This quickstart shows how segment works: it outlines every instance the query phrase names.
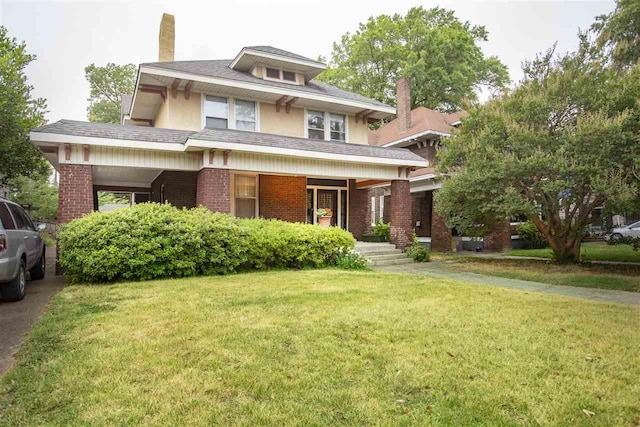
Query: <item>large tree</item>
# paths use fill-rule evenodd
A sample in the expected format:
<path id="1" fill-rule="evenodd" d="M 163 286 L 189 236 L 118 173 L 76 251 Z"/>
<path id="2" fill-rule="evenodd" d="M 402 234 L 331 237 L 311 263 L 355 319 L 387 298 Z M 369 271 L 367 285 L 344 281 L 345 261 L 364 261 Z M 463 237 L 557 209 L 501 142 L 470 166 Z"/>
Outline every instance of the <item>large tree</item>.
<path id="1" fill-rule="evenodd" d="M 525 214 L 546 237 L 558 262 L 574 262 L 579 260 L 581 241 L 594 209 L 603 205 L 613 210 L 628 207 L 638 195 L 639 186 L 637 160 L 640 156 L 640 65 L 624 70 L 607 65 L 607 58 L 591 48 L 583 35 L 580 51 L 560 56 L 551 51 L 524 65 L 525 78 L 513 91 L 474 110 L 463 123 L 459 135 L 446 141 L 440 153 L 440 169 L 448 178 L 436 196 L 437 210 L 446 217 L 449 225 L 468 230 L 483 224 L 488 228 L 496 220 L 503 220 L 517 214 Z"/>
<path id="2" fill-rule="evenodd" d="M 136 68 L 134 64 L 118 65 L 109 62 L 106 66 L 98 66 L 91 64 L 85 68 L 85 76 L 90 85 L 90 96 L 88 100 L 90 104 L 87 109 L 88 119 L 92 122 L 111 123 L 120 124 L 121 94 L 132 94 L 135 86 Z"/>
<path id="3" fill-rule="evenodd" d="M 57 218 L 58 200 L 58 185 L 52 185 L 49 181 L 49 173 L 45 174 L 37 174 L 30 177 L 21 176 L 12 179 L 7 183 L 10 190 L 10 199 L 13 201 L 22 205 L 31 205 L 32 209 L 31 214 L 33 218 L 38 220 L 52 222 Z"/>
<path id="4" fill-rule="evenodd" d="M 600 48 L 610 49 L 611 55 L 617 66 L 627 66 L 636 64 L 640 58 L 640 1 L 636 0 L 618 0 L 614 11 L 608 14 L 597 17 L 595 22 L 590 29 L 597 34 L 597 41 Z"/>
<path id="5" fill-rule="evenodd" d="M 47 167 L 44 159 L 37 148 L 30 141 L 28 135 L 31 129 L 44 124 L 45 100 L 41 98 L 32 98 L 33 87 L 28 84 L 24 69 L 31 62 L 36 59 L 35 55 L 27 54 L 25 43 L 18 43 L 15 38 L 9 38 L 6 28 L 0 26 L 0 183 L 4 184 L 10 179 L 17 176 L 28 176 L 46 171 Z"/>
<path id="6" fill-rule="evenodd" d="M 451 11 L 440 8 L 426 9 L 414 6 L 405 16 L 397 14 L 372 17 L 354 33 L 347 33 L 334 45 L 328 68 L 320 75 L 319 79 L 337 86 L 395 106 L 395 84 L 398 78 L 405 77 L 410 80 L 412 88 L 412 107 L 422 106 L 447 111 L 459 110 L 467 101 L 477 99 L 478 88 L 502 89 L 509 81 L 507 67 L 494 57 L 485 57 L 478 44 L 488 39 L 488 33 L 483 26 L 473 26 L 468 22 L 460 22 Z"/>

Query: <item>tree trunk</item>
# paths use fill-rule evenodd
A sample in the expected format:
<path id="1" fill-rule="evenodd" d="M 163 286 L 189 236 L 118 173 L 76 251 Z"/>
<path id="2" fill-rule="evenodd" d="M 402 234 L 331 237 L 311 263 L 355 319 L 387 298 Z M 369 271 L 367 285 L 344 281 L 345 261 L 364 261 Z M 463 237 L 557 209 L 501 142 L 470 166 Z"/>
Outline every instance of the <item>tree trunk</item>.
<path id="1" fill-rule="evenodd" d="M 581 236 L 574 236 L 570 238 L 564 237 L 560 237 L 551 234 L 549 227 L 538 217 L 534 215 L 531 219 L 538 229 L 544 236 L 549 244 L 553 252 L 553 260 L 557 263 L 561 264 L 578 263 L 580 260 Z"/>

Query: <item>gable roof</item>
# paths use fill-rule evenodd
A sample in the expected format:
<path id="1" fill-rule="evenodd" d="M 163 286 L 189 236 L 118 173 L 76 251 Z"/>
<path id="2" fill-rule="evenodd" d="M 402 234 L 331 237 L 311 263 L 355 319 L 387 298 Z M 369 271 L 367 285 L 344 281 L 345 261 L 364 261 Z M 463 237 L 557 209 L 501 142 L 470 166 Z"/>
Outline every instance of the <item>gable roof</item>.
<path id="1" fill-rule="evenodd" d="M 79 137 L 77 143 L 100 145 L 109 145 L 107 141 L 100 141 L 99 139 L 124 141 L 117 145 L 133 148 L 142 148 L 140 143 L 158 143 L 156 146 L 146 144 L 146 148 L 161 150 L 184 151 L 190 146 L 209 148 L 218 148 L 278 155 L 291 155 L 299 157 L 307 157 L 334 160 L 340 156 L 351 156 L 358 159 L 367 158 L 369 163 L 382 163 L 405 164 L 409 166 L 426 166 L 426 160 L 406 149 L 374 147 L 368 145 L 352 144 L 283 136 L 256 132 L 226 129 L 204 129 L 198 132 L 140 126 L 96 123 L 67 120 L 60 121 L 33 129 L 30 136 L 32 140 L 46 142 L 73 142 L 71 137 Z M 52 138 L 44 134 L 62 135 L 62 138 Z M 221 146 L 209 147 L 213 143 Z M 170 144 L 163 148 L 162 144 Z"/>
<path id="2" fill-rule="evenodd" d="M 208 77 L 218 78 L 243 82 L 259 85 L 299 91 L 317 95 L 329 96 L 369 104 L 373 106 L 388 108 L 394 108 L 376 100 L 351 92 L 343 90 L 331 85 L 314 80 L 308 81 L 306 85 L 294 85 L 276 81 L 260 79 L 247 72 L 236 70 L 229 67 L 231 60 L 226 59 L 224 60 L 203 60 L 160 62 L 144 63 L 139 65 L 142 67 L 170 70 Z"/>
<path id="3" fill-rule="evenodd" d="M 122 94 L 120 95 L 121 99 L 121 108 L 120 113 L 121 117 L 130 113 L 131 107 L 133 100 L 133 95 L 126 94 Z"/>
<path id="4" fill-rule="evenodd" d="M 318 63 L 320 65 L 326 65 L 321 62 L 284 50 L 270 46 L 248 46 L 243 49 L 258 51 L 269 54 L 277 55 L 299 60 Z"/>
<path id="5" fill-rule="evenodd" d="M 469 113 L 465 111 L 460 111 L 450 114 L 442 113 L 435 110 L 423 107 L 417 107 L 411 111 L 411 119 L 412 127 L 408 130 L 401 133 L 398 130 L 399 126 L 397 118 L 377 129 L 369 132 L 369 145 L 383 146 L 398 141 L 432 132 L 436 135 L 445 136 L 451 135 L 455 131 L 455 127 L 451 126 Z"/>

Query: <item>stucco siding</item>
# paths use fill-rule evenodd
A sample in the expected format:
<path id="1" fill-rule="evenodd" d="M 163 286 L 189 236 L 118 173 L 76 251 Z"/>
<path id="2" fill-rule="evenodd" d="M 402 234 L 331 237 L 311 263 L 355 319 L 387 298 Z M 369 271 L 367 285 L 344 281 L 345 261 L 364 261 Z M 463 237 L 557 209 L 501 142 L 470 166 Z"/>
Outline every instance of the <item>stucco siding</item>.
<path id="1" fill-rule="evenodd" d="M 360 121 L 357 124 L 354 116 L 348 116 L 348 143 L 368 145 L 368 126 Z"/>
<path id="2" fill-rule="evenodd" d="M 260 103 L 260 132 L 296 137 L 304 137 L 304 109 L 296 108 L 292 107 L 287 114 L 283 105 L 280 109 L 277 113 L 275 104 L 264 103 Z"/>
<path id="3" fill-rule="evenodd" d="M 174 98 L 171 93 L 171 89 L 167 89 L 167 98 L 162 104 L 155 119 L 154 126 L 158 128 L 165 128 L 181 130 L 189 130 L 198 131 L 202 128 L 201 121 L 201 97 L 200 93 L 192 93 L 188 101 L 185 97 L 184 91 L 178 91 L 177 96 Z"/>

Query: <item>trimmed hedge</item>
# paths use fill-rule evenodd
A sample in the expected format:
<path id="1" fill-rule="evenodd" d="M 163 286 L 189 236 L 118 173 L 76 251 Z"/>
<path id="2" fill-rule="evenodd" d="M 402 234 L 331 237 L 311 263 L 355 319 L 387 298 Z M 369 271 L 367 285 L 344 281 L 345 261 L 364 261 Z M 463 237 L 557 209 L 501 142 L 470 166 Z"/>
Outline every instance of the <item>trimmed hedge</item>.
<path id="1" fill-rule="evenodd" d="M 312 225 L 288 223 L 276 220 L 252 219 L 237 219 L 202 208 L 180 210 L 167 204 L 146 203 L 137 205 L 130 209 L 121 209 L 110 212 L 95 212 L 64 225 L 59 231 L 59 260 L 67 275 L 73 282 L 111 282 L 123 280 L 146 280 L 160 278 L 231 273 L 243 269 L 298 268 L 335 265 L 340 248 L 351 249 L 355 245 L 351 233 L 334 227 L 326 229 Z"/>

